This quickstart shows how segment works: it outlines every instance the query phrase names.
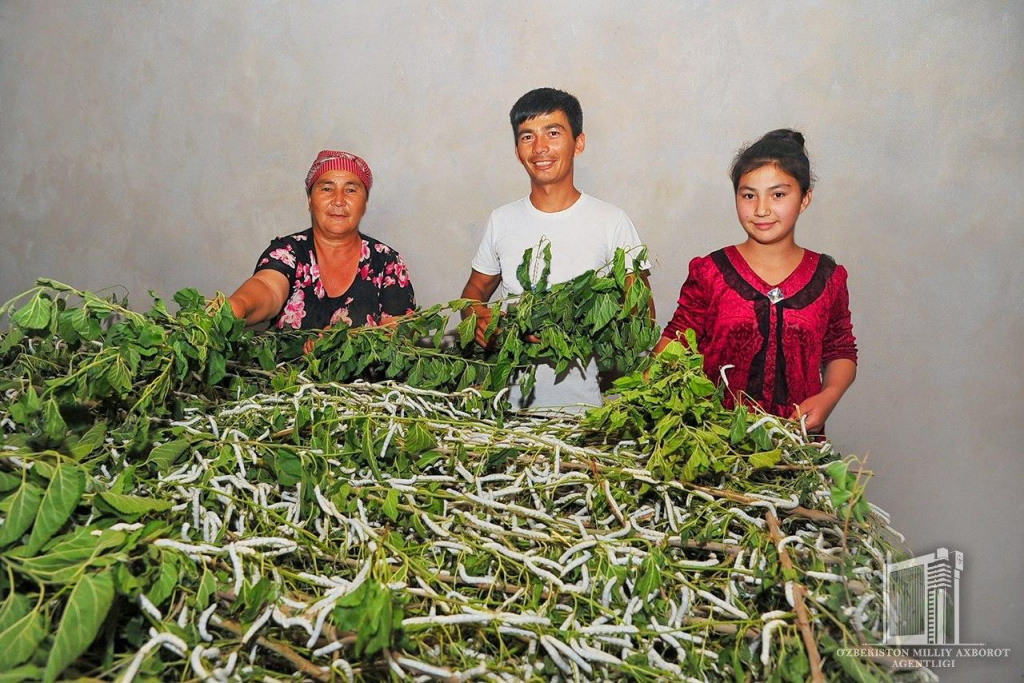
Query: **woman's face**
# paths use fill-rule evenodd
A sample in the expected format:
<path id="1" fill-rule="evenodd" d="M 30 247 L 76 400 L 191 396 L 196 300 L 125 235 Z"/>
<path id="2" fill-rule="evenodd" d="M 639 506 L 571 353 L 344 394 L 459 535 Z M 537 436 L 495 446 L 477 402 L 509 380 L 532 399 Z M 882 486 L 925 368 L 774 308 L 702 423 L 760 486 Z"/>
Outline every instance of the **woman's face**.
<path id="1" fill-rule="evenodd" d="M 764 245 L 785 242 L 793 242 L 795 225 L 799 216 L 809 205 L 812 192 L 802 193 L 797 179 L 782 171 L 774 162 L 760 167 L 741 176 L 736 195 L 736 205 L 738 217 L 750 240 Z"/>
<path id="2" fill-rule="evenodd" d="M 366 210 L 367 192 L 361 180 L 353 173 L 342 170 L 331 170 L 321 175 L 312 186 L 308 201 L 314 230 L 328 237 L 342 237 L 358 231 L 359 224 Z"/>

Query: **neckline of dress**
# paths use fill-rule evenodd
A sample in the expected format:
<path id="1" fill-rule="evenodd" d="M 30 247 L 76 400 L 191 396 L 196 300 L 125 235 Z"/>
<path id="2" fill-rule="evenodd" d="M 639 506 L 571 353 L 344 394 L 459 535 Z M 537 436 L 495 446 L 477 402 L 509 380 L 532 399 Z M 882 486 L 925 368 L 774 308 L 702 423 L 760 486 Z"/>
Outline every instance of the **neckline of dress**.
<path id="1" fill-rule="evenodd" d="M 361 251 L 359 260 L 357 262 L 355 276 L 344 292 L 335 296 L 330 295 L 327 291 L 326 286 L 320 276 L 319 259 L 317 255 L 316 245 L 312 235 L 312 228 L 310 228 L 311 234 L 309 239 L 310 245 L 311 266 L 316 266 L 316 276 L 310 274 L 314 284 L 315 290 L 315 283 L 319 282 L 324 294 L 323 300 L 334 302 L 348 296 L 353 287 L 359 279 L 359 274 L 364 260 L 369 262 L 372 256 L 372 247 L 366 235 L 360 233 L 361 245 Z M 362 249 L 370 251 L 365 260 L 362 256 Z"/>
<path id="2" fill-rule="evenodd" d="M 801 276 L 813 272 L 816 253 L 805 247 L 801 260 L 793 270 L 777 284 L 770 284 L 756 273 L 735 245 L 729 245 L 725 250 L 728 257 L 742 277 L 750 284 L 763 293 L 776 289 L 782 290 L 795 281 Z M 803 281 L 798 289 L 807 284 Z"/>

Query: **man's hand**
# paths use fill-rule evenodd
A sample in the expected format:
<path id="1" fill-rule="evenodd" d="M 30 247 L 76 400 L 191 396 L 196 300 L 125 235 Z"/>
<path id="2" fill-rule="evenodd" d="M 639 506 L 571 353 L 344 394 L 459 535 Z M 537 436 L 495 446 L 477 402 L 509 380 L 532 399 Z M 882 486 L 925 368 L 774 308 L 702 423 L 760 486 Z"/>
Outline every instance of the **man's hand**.
<path id="1" fill-rule="evenodd" d="M 485 348 L 492 342 L 496 339 L 498 330 L 496 329 L 490 340 L 488 341 L 485 336 L 486 331 L 490 324 L 493 316 L 492 312 L 487 306 L 473 306 L 476 317 L 475 340 L 480 346 Z"/>
<path id="2" fill-rule="evenodd" d="M 478 301 L 480 304 L 468 307 L 461 312 L 462 317 L 466 318 L 472 313 L 476 314 L 476 324 L 475 339 L 479 345 L 486 348 L 488 343 L 484 335 L 492 320 L 493 314 L 487 306 L 483 305 L 493 295 L 501 281 L 501 274 L 491 275 L 484 274 L 473 269 L 469 278 L 462 292 L 462 298 Z M 496 338 L 497 330 L 492 338 Z"/>

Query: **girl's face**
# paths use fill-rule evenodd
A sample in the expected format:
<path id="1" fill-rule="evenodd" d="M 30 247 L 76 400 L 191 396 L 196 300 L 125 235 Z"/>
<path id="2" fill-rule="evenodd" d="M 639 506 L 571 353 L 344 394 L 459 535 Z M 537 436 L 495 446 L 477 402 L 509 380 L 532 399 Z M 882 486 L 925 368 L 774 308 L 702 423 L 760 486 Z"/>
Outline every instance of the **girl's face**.
<path id="1" fill-rule="evenodd" d="M 784 172 L 774 162 L 760 167 L 741 176 L 736 195 L 736 206 L 738 218 L 750 241 L 764 245 L 794 243 L 794 230 L 797 219 L 811 202 L 811 190 L 802 195 L 798 181 L 792 176 Z"/>

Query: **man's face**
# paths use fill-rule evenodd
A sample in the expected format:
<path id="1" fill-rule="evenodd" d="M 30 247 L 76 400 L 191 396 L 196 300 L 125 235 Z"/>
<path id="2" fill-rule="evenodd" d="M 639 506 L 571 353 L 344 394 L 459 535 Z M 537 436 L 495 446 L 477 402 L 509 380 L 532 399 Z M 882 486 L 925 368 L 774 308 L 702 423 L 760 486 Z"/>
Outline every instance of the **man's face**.
<path id="1" fill-rule="evenodd" d="M 567 181 L 572 183 L 574 158 L 583 152 L 585 144 L 585 135 L 581 132 L 577 138 L 573 138 L 570 124 L 565 113 L 559 110 L 526 120 L 519 126 L 516 139 L 516 155 L 530 176 L 532 184 L 536 186 L 555 185 Z"/>

